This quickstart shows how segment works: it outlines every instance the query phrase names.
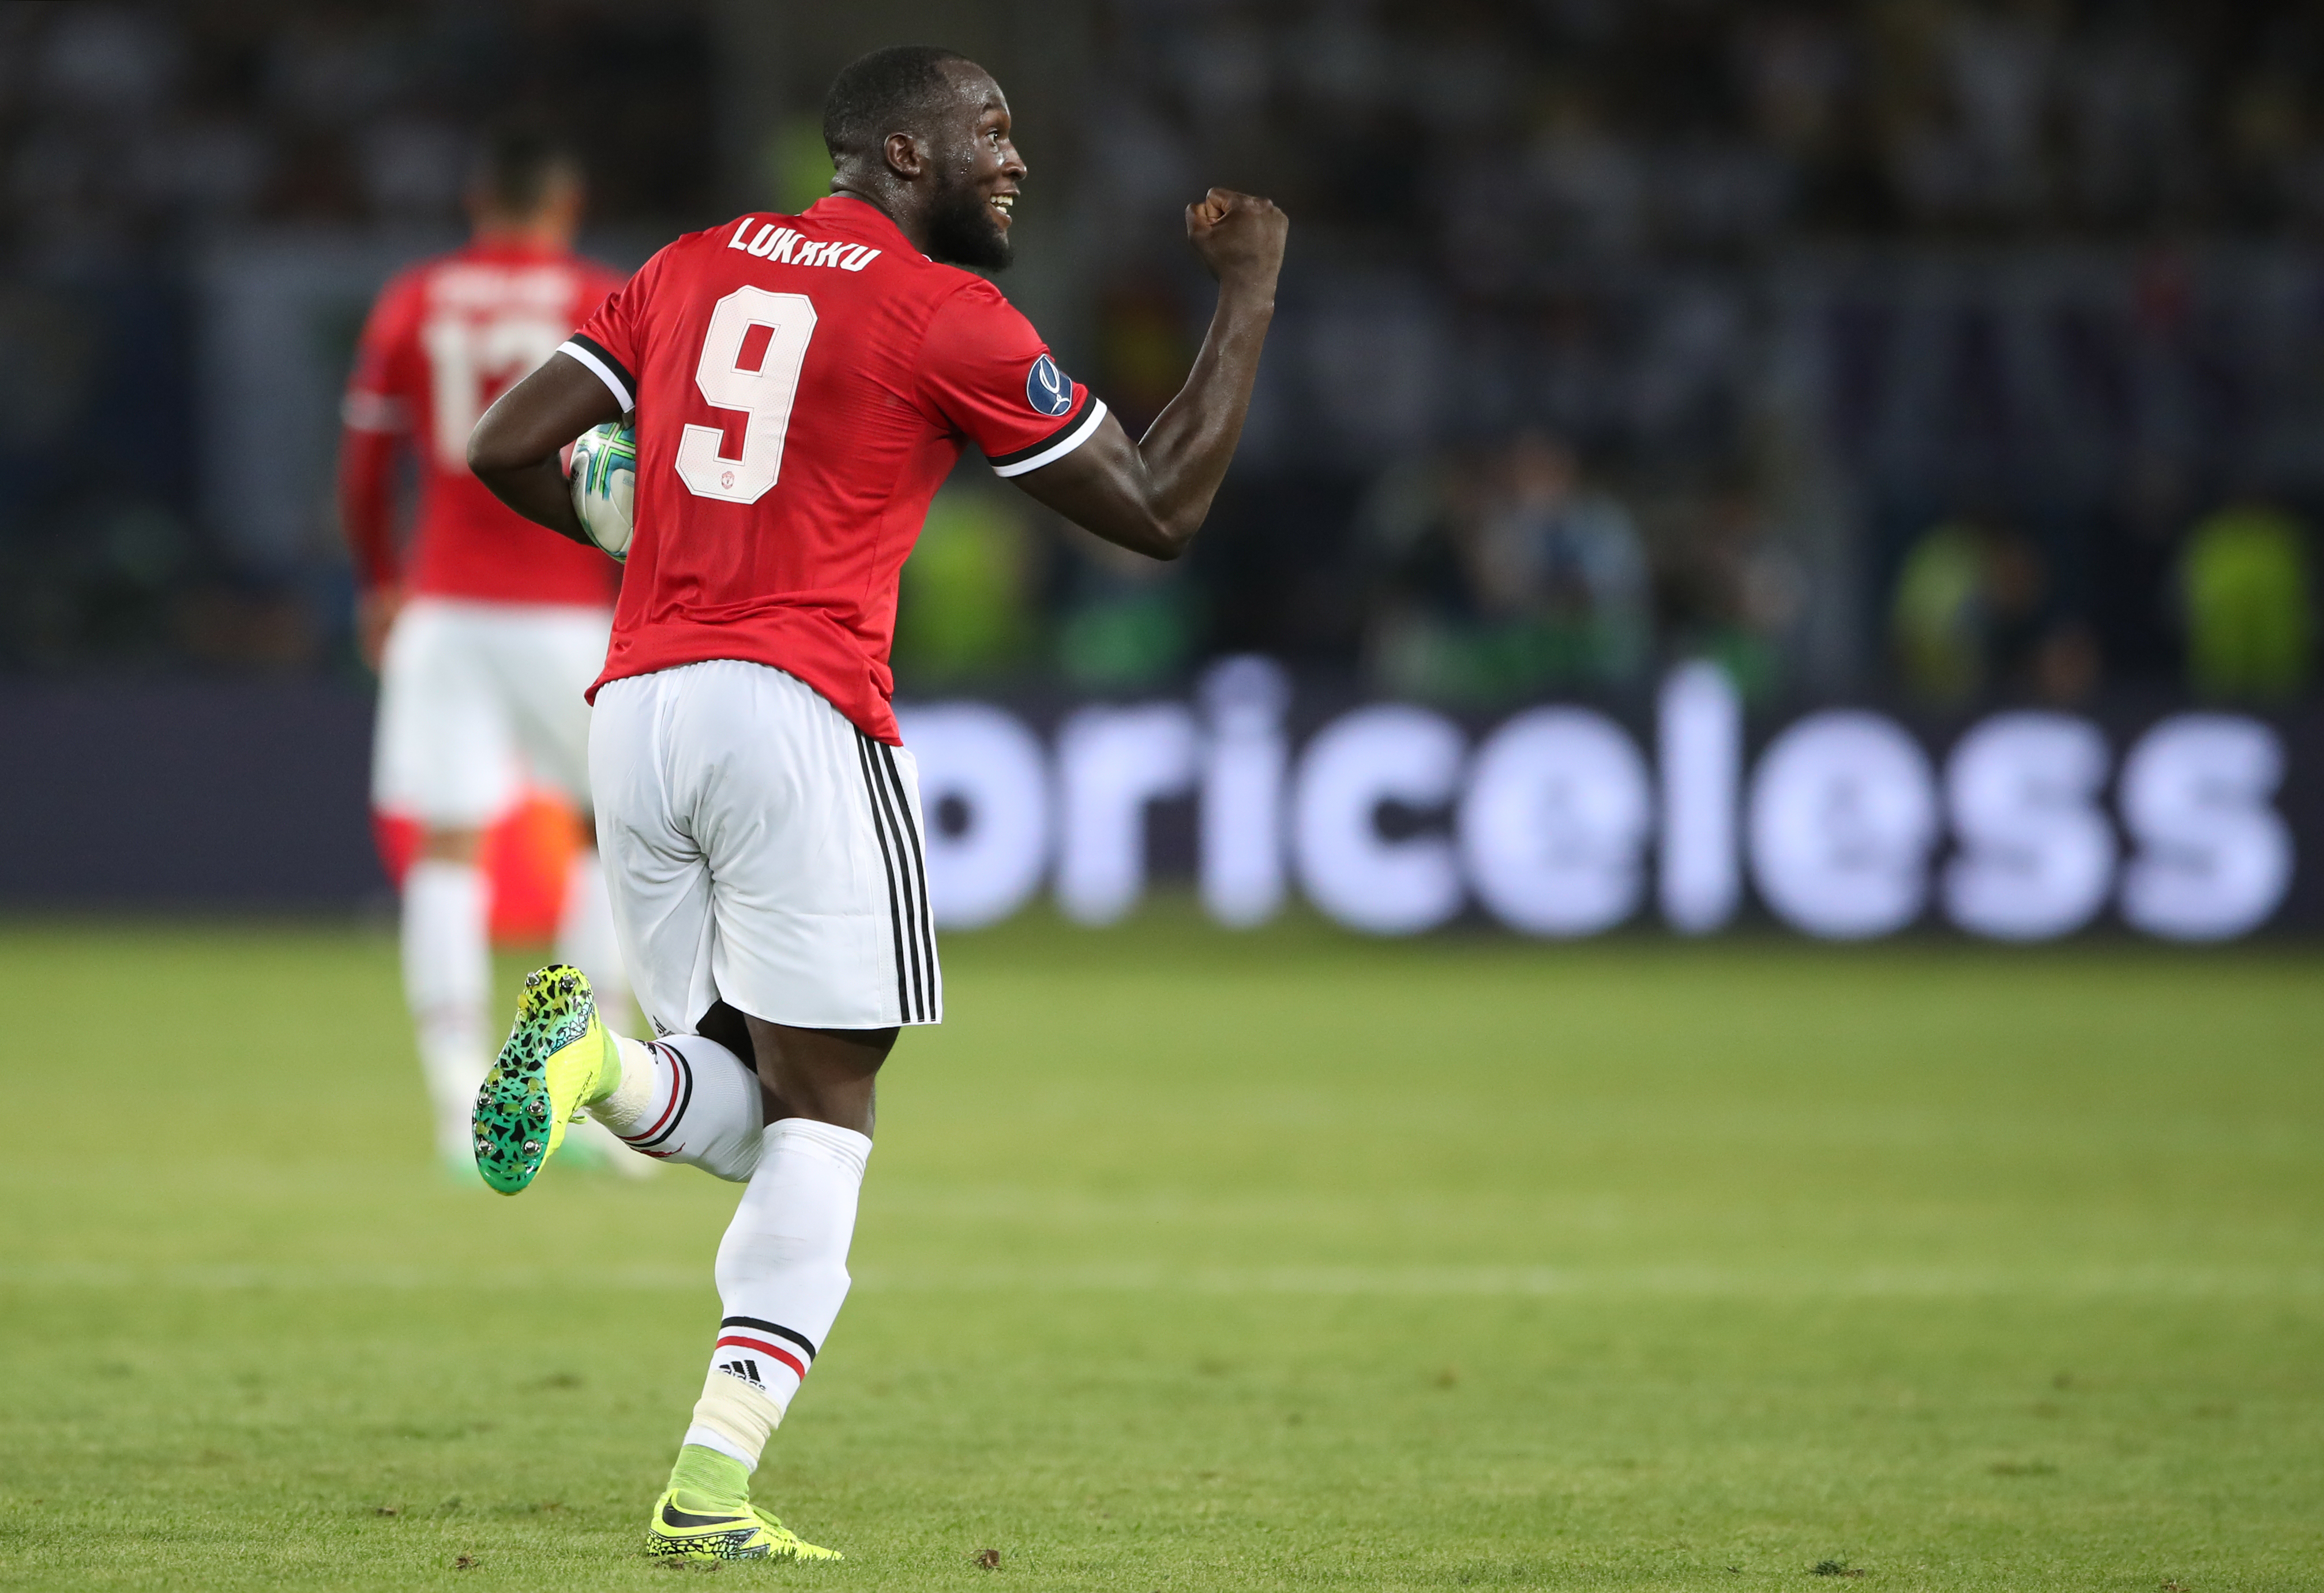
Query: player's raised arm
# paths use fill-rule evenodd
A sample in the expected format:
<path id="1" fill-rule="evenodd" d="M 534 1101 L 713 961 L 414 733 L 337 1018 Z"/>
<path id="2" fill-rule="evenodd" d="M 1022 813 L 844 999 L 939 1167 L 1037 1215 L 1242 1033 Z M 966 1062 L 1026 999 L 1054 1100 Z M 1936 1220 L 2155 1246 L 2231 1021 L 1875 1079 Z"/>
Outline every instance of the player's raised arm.
<path id="1" fill-rule="evenodd" d="M 479 420 L 468 441 L 467 458 L 470 469 L 498 499 L 522 516 L 579 543 L 590 544 L 575 511 L 560 460 L 562 449 L 586 430 L 621 419 L 621 408 L 599 375 L 561 351 L 501 396 Z"/>
<path id="2" fill-rule="evenodd" d="M 1185 386 L 1140 439 L 1132 441 L 1111 413 L 1105 415 L 1089 441 L 1055 463 L 1012 478 L 1035 499 L 1109 541 L 1159 559 L 1175 559 L 1185 550 L 1203 523 L 1231 460 L 1244 424 L 1273 303 L 1288 226 L 1286 216 L 1266 198 L 1214 189 L 1185 214 L 1189 239 L 1220 283 L 1219 305 Z"/>

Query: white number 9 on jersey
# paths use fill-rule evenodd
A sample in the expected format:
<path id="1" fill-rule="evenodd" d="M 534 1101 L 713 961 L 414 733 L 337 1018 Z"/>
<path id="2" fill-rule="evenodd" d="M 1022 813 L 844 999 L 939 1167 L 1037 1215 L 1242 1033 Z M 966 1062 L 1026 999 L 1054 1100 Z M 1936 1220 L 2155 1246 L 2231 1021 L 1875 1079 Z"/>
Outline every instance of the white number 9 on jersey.
<path id="1" fill-rule="evenodd" d="M 688 490 L 697 496 L 747 504 L 759 500 L 778 481 L 789 418 L 804 358 L 817 319 L 807 296 L 745 286 L 716 303 L 697 363 L 695 384 L 713 409 L 742 412 L 746 417 L 739 458 L 723 455 L 727 432 L 716 427 L 686 424 L 677 454 L 677 470 Z"/>

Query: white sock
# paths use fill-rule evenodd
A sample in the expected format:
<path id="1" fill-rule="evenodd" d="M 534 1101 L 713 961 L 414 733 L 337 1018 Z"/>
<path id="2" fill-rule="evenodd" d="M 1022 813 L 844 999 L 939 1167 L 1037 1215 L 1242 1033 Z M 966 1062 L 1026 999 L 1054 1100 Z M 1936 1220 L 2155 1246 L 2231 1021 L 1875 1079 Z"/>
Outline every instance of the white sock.
<path id="1" fill-rule="evenodd" d="M 706 1387 L 684 1441 L 719 1450 L 752 1465 L 807 1373 L 835 1320 L 851 1282 L 846 1266 L 864 1167 L 872 1142 L 866 1137 L 835 1126 L 805 1119 L 784 1119 L 765 1128 L 761 1161 L 718 1251 L 715 1271 L 724 1314 Z"/>
<path id="2" fill-rule="evenodd" d="M 621 956 L 602 866 L 595 849 L 584 846 L 576 852 L 570 865 L 554 953 L 558 960 L 577 967 L 589 980 L 602 1019 L 613 1029 L 632 1027 L 631 993 Z"/>
<path id="3" fill-rule="evenodd" d="M 605 1170 L 624 1180 L 645 1181 L 659 1176 L 663 1170 L 660 1161 L 634 1151 L 595 1118 L 585 1116 L 568 1126 L 565 1145 L 567 1151 L 582 1146 L 584 1153 L 601 1158 Z"/>
<path id="4" fill-rule="evenodd" d="M 489 1063 L 485 1006 L 490 976 L 486 884 L 480 870 L 469 864 L 424 858 L 413 862 L 404 878 L 400 939 L 405 989 L 434 1111 L 439 1152 L 456 1159 L 474 1153 L 470 1111 Z"/>
<path id="5" fill-rule="evenodd" d="M 699 1036 L 682 1036 L 650 1043 L 617 1037 L 623 1072 L 614 1090 L 589 1111 L 633 1150 L 658 1160 L 697 1166 L 730 1182 L 748 1183 L 759 1167 L 763 1147 L 763 1105 L 756 1073 L 724 1046 Z"/>

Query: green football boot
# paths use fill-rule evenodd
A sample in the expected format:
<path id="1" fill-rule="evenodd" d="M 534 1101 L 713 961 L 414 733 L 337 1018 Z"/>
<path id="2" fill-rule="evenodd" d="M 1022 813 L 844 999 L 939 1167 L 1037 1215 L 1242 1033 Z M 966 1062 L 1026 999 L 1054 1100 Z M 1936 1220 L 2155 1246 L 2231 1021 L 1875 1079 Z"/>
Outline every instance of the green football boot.
<path id="1" fill-rule="evenodd" d="M 648 1528 L 646 1547 L 649 1556 L 669 1559 L 711 1560 L 785 1559 L 806 1561 L 842 1561 L 842 1552 L 806 1542 L 769 1513 L 750 1506 L 738 1512 L 722 1508 L 712 1514 L 688 1510 L 681 1506 L 679 1489 L 666 1490 L 655 1506 Z M 687 1502 L 700 1505 L 702 1500 L 690 1498 Z"/>
<path id="2" fill-rule="evenodd" d="M 554 963 L 529 975 L 512 1030 L 477 1095 L 473 1119 L 476 1165 L 487 1186 L 508 1196 L 522 1192 L 564 1141 L 567 1125 L 586 1104 L 604 1097 L 620 1075 L 613 1040 L 598 1017 L 589 982 L 578 969 Z"/>

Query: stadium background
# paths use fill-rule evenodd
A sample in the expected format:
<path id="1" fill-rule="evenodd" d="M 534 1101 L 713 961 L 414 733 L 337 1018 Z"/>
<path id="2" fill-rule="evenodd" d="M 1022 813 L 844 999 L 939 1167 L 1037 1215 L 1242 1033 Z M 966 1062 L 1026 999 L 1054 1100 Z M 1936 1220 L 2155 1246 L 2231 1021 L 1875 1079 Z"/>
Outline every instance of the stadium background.
<path id="1" fill-rule="evenodd" d="M 1921 882 L 1879 924 L 1945 917 L 1944 856 L 1977 849 L 1947 753 L 1993 711 L 2062 711 L 2103 728 L 2095 763 L 2056 737 L 1992 778 L 2059 790 L 1987 825 L 2063 894 L 2043 924 L 2112 920 L 2138 866 L 2224 824 L 2245 843 L 2174 867 L 2192 913 L 2129 916 L 2164 933 L 2226 935 L 2324 911 L 2292 862 L 2324 834 L 2308 695 L 2314 619 L 2307 527 L 2324 506 L 2324 308 L 2310 241 L 2324 215 L 2324 135 L 2311 106 L 2318 27 L 2300 7 L 1599 5 L 892 7 L 841 20 L 753 5 L 12 6 L 0 114 L 9 197 L 0 303 L 10 496 L 0 512 L 0 723 L 51 777 L 11 790 L 9 828 L 47 837 L 0 861 L 0 894 L 20 901 L 254 900 L 346 907 L 384 889 L 357 806 L 367 708 L 328 490 L 335 395 L 366 299 L 391 269 L 453 236 L 466 144 L 483 118 L 522 106 L 566 124 L 593 165 L 592 248 L 629 264 L 676 230 L 822 190 L 816 88 L 862 39 L 932 31 L 995 62 L 1027 125 L 1039 211 L 1007 284 L 1067 360 L 1135 422 L 1167 400 L 1207 313 L 1201 275 L 1173 239 L 1180 191 L 1209 180 L 1276 193 L 1302 225 L 1248 438 L 1204 545 L 1182 567 L 1118 558 L 964 466 L 908 578 L 897 661 L 908 701 L 997 700 L 1051 740 L 1075 702 L 1190 701 L 1211 662 L 1247 654 L 1277 661 L 1301 733 L 1368 695 L 1434 705 L 1479 736 L 1527 703 L 1588 704 L 1625 725 L 1637 769 L 1582 781 L 1517 848 L 1596 855 L 1630 915 L 1650 912 L 1652 861 L 1673 847 L 1628 788 L 1657 773 L 1655 691 L 1675 664 L 1715 660 L 1749 714 L 1727 807 L 1766 743 L 1812 709 L 1852 703 L 1893 714 L 1927 753 L 1895 789 L 1807 786 L 1798 800 L 1868 815 L 1829 845 Z M 1071 873 L 1077 833 L 1181 878 L 1199 868 L 1199 747 L 1169 768 L 1052 776 L 1061 793 L 1031 871 Z M 2193 765 L 2114 791 L 2149 726 L 2203 705 L 2268 723 L 2223 792 Z M 1723 845 L 1747 914 L 1786 892 L 1741 832 Z M 1460 793 L 1451 778 L 1397 793 L 1426 851 Z M 2043 813 L 2063 806 L 2107 860 L 2047 859 Z M 1077 815 L 1082 792 L 1125 786 L 1151 824 Z M 1304 884 L 1316 849 L 1295 833 L 1283 869 Z M 1454 879 L 1427 922 L 1480 907 Z M 946 833 L 978 827 L 965 787 Z"/>
<path id="2" fill-rule="evenodd" d="M 2324 736 L 2313 688 L 2314 533 L 2324 515 L 2324 22 L 2311 6 L 2083 0 L 1331 0 L 791 5 L 82 0 L 0 8 L 0 1581 L 33 1588 L 651 1584 L 633 1538 L 699 1368 L 709 1253 L 733 1192 L 687 1172 L 621 1186 L 557 1167 L 524 1202 L 489 1203 L 430 1163 L 366 780 L 370 703 L 327 489 L 338 386 L 367 297 L 394 266 L 454 240 L 467 138 L 511 108 L 561 119 L 590 159 L 592 252 L 628 265 L 676 231 L 821 189 L 814 108 L 833 70 L 872 44 L 935 37 L 984 60 L 1010 91 L 1033 172 L 1007 287 L 1080 375 L 1134 420 L 1167 400 L 1208 308 L 1175 217 L 1202 182 L 1272 193 L 1296 226 L 1250 435 L 1197 555 L 1166 570 L 1116 560 L 964 465 L 908 573 L 898 664 L 930 776 L 947 916 L 948 1015 L 890 1067 L 846 1317 L 760 1481 L 789 1521 L 851 1553 L 832 1579 L 913 1588 L 1001 1574 L 1034 1587 L 1715 1587 L 1830 1575 L 1939 1588 L 2324 1588 L 2324 1185 L 2319 1179 Z M 504 859 L 552 856 L 561 820 L 536 810 L 501 841 Z M 505 985 L 534 953 L 540 900 L 506 916 Z"/>

